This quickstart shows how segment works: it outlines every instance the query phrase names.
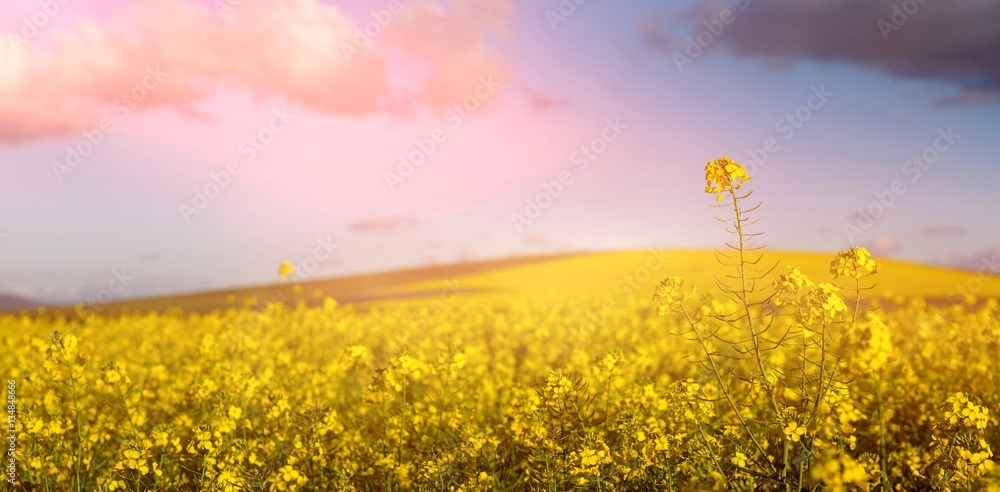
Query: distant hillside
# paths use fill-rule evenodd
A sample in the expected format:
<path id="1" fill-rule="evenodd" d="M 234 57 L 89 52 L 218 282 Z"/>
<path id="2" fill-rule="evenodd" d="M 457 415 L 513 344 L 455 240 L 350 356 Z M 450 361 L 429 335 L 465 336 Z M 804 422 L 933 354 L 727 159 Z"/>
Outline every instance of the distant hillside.
<path id="1" fill-rule="evenodd" d="M 682 276 L 701 293 L 717 292 L 716 279 L 734 273 L 732 268 L 720 267 L 712 250 L 669 250 L 665 251 L 639 251 L 584 254 L 461 276 L 449 282 L 468 292 L 499 292 L 553 300 L 588 300 L 603 299 L 617 302 L 633 296 L 651 297 L 655 286 L 666 276 Z M 964 292 L 983 297 L 1000 297 L 1000 277 L 982 275 L 978 273 L 876 258 L 882 266 L 880 273 L 865 282 L 876 284 L 873 293 L 918 296 L 933 302 L 958 301 Z M 764 251 L 759 267 L 765 270 L 775 265 L 773 274 L 758 284 L 758 292 L 769 292 L 775 276 L 789 272 L 788 265 L 795 266 L 817 283 L 831 282 L 847 286 L 846 282 L 833 280 L 829 269 L 834 253 L 825 254 L 778 251 Z M 404 285 L 404 289 L 439 292 L 448 288 L 449 281 L 442 279 Z"/>
<path id="2" fill-rule="evenodd" d="M 196 312 L 251 305 L 259 307 L 268 300 L 317 304 L 327 297 L 359 306 L 421 302 L 440 297 L 511 295 L 558 301 L 601 299 L 614 302 L 636 297 L 649 297 L 660 280 L 668 276 L 680 275 L 701 292 L 716 292 L 716 279 L 732 273 L 731 269 L 720 267 L 712 251 L 639 251 L 514 258 L 403 270 L 339 278 L 306 281 L 299 284 L 287 283 L 124 301 L 106 306 L 90 306 L 87 310 L 105 315 L 123 311 L 160 311 L 173 307 Z M 919 296 L 933 302 L 954 302 L 967 292 L 982 297 L 1000 297 L 1000 277 L 988 277 L 969 272 L 888 260 L 879 260 L 883 270 L 870 281 L 878 283 L 874 293 Z M 832 282 L 829 267 L 833 254 L 765 251 L 761 267 L 777 266 L 773 275 L 758 283 L 758 292 L 768 292 L 776 274 L 787 273 L 789 264 L 798 267 L 816 283 Z M 69 315 L 76 311 L 71 306 L 57 309 Z"/>
<path id="3" fill-rule="evenodd" d="M 10 295 L 0 294 L 0 312 L 6 312 L 26 310 L 33 310 L 42 304 L 41 303 L 24 298 Z"/>
<path id="4" fill-rule="evenodd" d="M 133 311 L 161 311 L 171 308 L 179 308 L 194 312 L 207 312 L 218 309 L 241 306 L 253 302 L 259 303 L 269 300 L 278 300 L 290 303 L 297 300 L 302 300 L 309 304 L 317 304 L 327 297 L 332 297 L 342 303 L 362 304 L 383 300 L 405 298 L 416 298 L 438 295 L 438 291 L 420 291 L 405 286 L 422 282 L 444 281 L 462 276 L 512 268 L 538 262 L 555 261 L 568 255 L 549 255 L 543 256 L 520 257 L 400 270 L 327 279 L 306 280 L 297 285 L 301 293 L 295 294 L 296 284 L 284 283 L 147 298 L 133 299 L 112 303 L 105 306 L 86 306 L 84 310 L 105 314 L 126 310 Z M 65 306 L 54 310 L 68 314 L 76 313 L 76 307 Z"/>

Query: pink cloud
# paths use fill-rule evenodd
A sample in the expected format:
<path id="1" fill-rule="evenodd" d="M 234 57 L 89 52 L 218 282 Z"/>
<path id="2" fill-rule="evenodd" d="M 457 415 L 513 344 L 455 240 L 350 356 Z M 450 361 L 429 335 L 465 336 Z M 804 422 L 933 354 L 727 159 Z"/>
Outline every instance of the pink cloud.
<path id="1" fill-rule="evenodd" d="M 960 226 L 929 226 L 921 230 L 921 235 L 925 237 L 963 236 L 967 234 L 967 228 Z"/>
<path id="2" fill-rule="evenodd" d="M 890 256 L 898 252 L 902 249 L 901 243 L 892 237 L 884 235 L 878 235 L 865 245 L 875 256 Z"/>
<path id="3" fill-rule="evenodd" d="M 977 271 L 985 275 L 1000 276 L 1000 247 L 993 247 L 970 254 L 952 253 L 950 261 L 945 262 L 946 265 L 956 268 L 964 269 L 972 271 Z"/>
<path id="4" fill-rule="evenodd" d="M 540 93 L 526 86 L 522 86 L 522 90 L 529 99 L 532 109 L 536 111 L 544 111 L 558 108 L 570 105 L 573 102 L 567 98 L 557 98 Z"/>
<path id="5" fill-rule="evenodd" d="M 291 0 L 279 2 L 245 2 L 221 18 L 206 4 L 165 0 L 139 0 L 120 10 L 116 23 L 80 20 L 72 32 L 50 32 L 51 43 L 33 39 L 14 48 L 3 42 L 0 52 L 0 141 L 13 142 L 70 134 L 97 126 L 102 115 L 123 114 L 126 105 L 130 111 L 168 106 L 192 114 L 191 104 L 210 97 L 217 90 L 243 90 L 259 96 L 278 96 L 311 109 L 338 115 L 355 116 L 422 106 L 440 111 L 474 90 L 482 76 L 505 76 L 504 61 L 484 44 L 484 28 L 502 31 L 514 13 L 508 0 L 453 0 L 447 9 L 433 0 L 410 0 L 382 18 L 383 27 L 370 17 L 355 23 L 337 7 L 314 0 Z M 361 35 L 367 29 L 376 36 Z"/>
<path id="6" fill-rule="evenodd" d="M 350 230 L 358 232 L 391 232 L 396 230 L 405 225 L 416 223 L 415 217 L 369 217 L 358 220 L 350 225 Z"/>

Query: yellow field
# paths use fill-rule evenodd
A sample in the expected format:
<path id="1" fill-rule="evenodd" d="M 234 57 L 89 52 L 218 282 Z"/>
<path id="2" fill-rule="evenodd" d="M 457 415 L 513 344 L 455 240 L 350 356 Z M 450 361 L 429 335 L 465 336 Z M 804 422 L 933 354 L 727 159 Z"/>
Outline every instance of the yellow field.
<path id="1" fill-rule="evenodd" d="M 862 247 L 832 255 L 765 253 L 779 269 L 762 279 L 744 261 L 725 268 L 706 252 L 637 252 L 512 261 L 321 282 L 128 303 L 105 310 L 0 316 L 4 336 L 0 360 L 8 375 L 8 421 L 14 429 L 8 473 L 19 490 L 756 490 L 1000 490 L 1000 472 L 992 452 L 1000 446 L 997 415 L 1000 410 L 1000 283 L 994 278 L 872 259 Z M 733 179 L 715 177 L 739 218 L 743 212 Z M 274 292 L 289 305 L 259 300 Z M 355 300 L 341 305 L 325 294 Z M 161 308 L 179 304 L 197 312 Z"/>
<path id="2" fill-rule="evenodd" d="M 448 276 L 419 282 L 409 282 L 379 292 L 387 293 L 430 292 L 450 291 L 455 287 L 493 295 L 501 293 L 565 301 L 598 299 L 621 301 L 633 296 L 647 297 L 664 276 L 682 276 L 700 292 L 716 291 L 715 278 L 731 273 L 717 263 L 715 253 L 711 251 L 672 251 L 643 251 L 579 255 L 550 259 L 539 259 L 525 264 L 494 269 L 479 273 L 467 274 L 457 270 Z M 883 271 L 872 293 L 883 296 L 901 295 L 946 301 L 950 295 L 957 301 L 967 292 L 983 297 L 1000 297 L 1000 277 L 990 276 L 984 277 L 974 273 L 880 259 Z M 776 274 L 784 273 L 788 265 L 793 265 L 809 276 L 816 278 L 829 278 L 831 254 L 803 253 L 780 251 L 765 251 L 761 268 L 777 265 Z"/>
<path id="3" fill-rule="evenodd" d="M 249 303 L 259 307 L 271 299 L 292 303 L 300 301 L 310 305 L 320 305 L 326 296 L 358 306 L 381 305 L 418 305 L 434 302 L 436 298 L 471 297 L 495 298 L 502 295 L 541 300 L 625 302 L 632 297 L 648 297 L 657 283 L 666 275 L 682 276 L 702 292 L 714 291 L 716 278 L 731 273 L 718 265 L 714 251 L 637 251 L 503 259 L 330 279 L 310 280 L 292 284 L 273 285 L 119 302 L 90 311 L 105 313 L 161 311 L 179 307 L 187 311 L 207 312 Z M 883 296 L 903 295 L 918 296 L 933 301 L 957 301 L 969 293 L 982 297 L 1000 297 L 1000 277 L 881 259 L 884 273 L 872 293 Z M 824 278 L 829 272 L 830 254 L 777 251 L 765 251 L 763 266 L 777 266 L 776 274 L 783 273 L 787 265 L 794 265 L 813 278 Z M 62 313 L 73 316 L 75 309 L 56 309 Z"/>
<path id="4" fill-rule="evenodd" d="M 767 467 L 739 427 L 710 375 L 691 361 L 705 358 L 698 344 L 685 335 L 682 315 L 656 316 L 651 298 L 656 280 L 679 269 L 711 291 L 711 255 L 692 252 L 648 252 L 570 257 L 396 287 L 402 291 L 440 292 L 420 300 L 370 302 L 363 311 L 329 301 L 319 307 L 236 307 L 209 314 L 136 314 L 107 318 L 89 314 L 72 321 L 62 316 L 3 316 L 3 364 L 16 388 L 16 477 L 25 488 L 57 490 L 90 489 L 371 490 L 394 489 L 665 489 L 709 488 L 758 482 Z M 888 474 L 906 489 L 944 479 L 975 485 L 994 469 L 961 455 L 999 446 L 995 411 L 985 415 L 986 429 L 949 422 L 947 400 L 965 392 L 987 409 L 1000 409 L 997 303 L 933 307 L 914 297 L 900 304 L 883 300 L 867 309 L 878 314 L 851 327 L 844 322 L 835 328 L 847 384 L 833 387 L 797 444 L 811 438 L 810 451 L 793 444 L 790 454 L 809 456 L 805 482 L 878 484 L 881 471 L 878 407 L 873 389 L 880 379 Z M 877 277 L 885 288 L 913 295 L 918 287 L 939 298 L 965 279 L 956 272 L 887 263 Z M 795 379 L 798 343 L 768 356 L 775 370 Z M 785 424 L 760 427 L 761 445 L 771 457 L 782 449 Z M 801 403 L 793 383 L 779 391 L 789 422 L 801 419 Z M 769 254 L 808 267 L 825 280 L 818 255 Z M 768 406 L 753 391 L 736 405 L 758 412 Z M 795 316 L 779 316 L 777 325 L 795 327 Z M 883 354 L 887 357 L 877 372 L 869 364 Z M 871 343 L 881 329 L 888 338 L 879 345 Z M 713 300 L 714 311 L 736 309 Z"/>

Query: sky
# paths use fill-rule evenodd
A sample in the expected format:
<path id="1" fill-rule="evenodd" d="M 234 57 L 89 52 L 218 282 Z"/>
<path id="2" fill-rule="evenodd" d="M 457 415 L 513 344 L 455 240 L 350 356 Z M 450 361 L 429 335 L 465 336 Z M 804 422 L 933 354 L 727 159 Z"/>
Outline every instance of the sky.
<path id="1" fill-rule="evenodd" d="M 82 302 L 109 293 L 120 299 L 274 282 L 280 262 L 291 261 L 305 279 L 522 255 L 661 248 L 709 249 L 727 240 L 704 189 L 704 163 L 726 154 L 749 167 L 764 244 L 773 249 L 827 252 L 862 244 L 879 256 L 970 269 L 996 264 L 1000 238 L 994 211 L 1000 209 L 1000 138 L 1000 4 L 986 0 L 958 2 L 859 0 L 706 0 L 613 2 L 609 0 L 287 0 L 11 0 L 0 5 L 0 292 L 47 302 Z"/>

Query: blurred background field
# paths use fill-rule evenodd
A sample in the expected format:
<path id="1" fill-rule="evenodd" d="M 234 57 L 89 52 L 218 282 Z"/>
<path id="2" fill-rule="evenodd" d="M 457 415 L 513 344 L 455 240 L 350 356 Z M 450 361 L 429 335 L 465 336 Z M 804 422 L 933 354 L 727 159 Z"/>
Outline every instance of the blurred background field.
<path id="1" fill-rule="evenodd" d="M 199 312 L 274 300 L 293 304 L 298 301 L 317 306 L 326 296 L 360 307 L 390 303 L 418 304 L 437 297 L 510 295 L 561 301 L 590 301 L 605 299 L 619 302 L 632 295 L 646 296 L 663 277 L 677 275 L 685 278 L 701 292 L 714 291 L 716 279 L 731 272 L 718 264 L 714 251 L 633 251 L 524 257 L 419 268 L 330 279 L 321 279 L 124 301 L 98 306 L 102 312 L 165 310 L 170 307 Z M 902 295 L 922 297 L 933 303 L 962 302 L 968 293 L 981 298 L 1000 296 L 1000 278 L 975 272 L 880 259 L 884 272 L 871 293 L 880 296 Z M 830 254 L 777 251 L 764 251 L 760 267 L 766 269 L 776 265 L 771 280 L 778 274 L 786 273 L 790 264 L 815 279 L 829 274 Z M 29 309 L 30 302 L 20 299 L 8 309 Z M 75 309 L 63 306 L 56 311 L 71 313 Z"/>

